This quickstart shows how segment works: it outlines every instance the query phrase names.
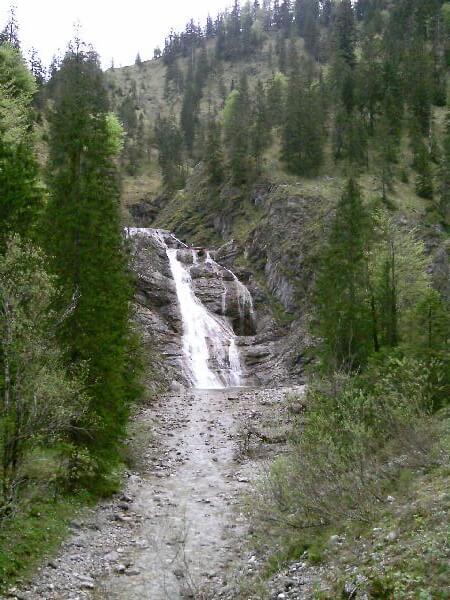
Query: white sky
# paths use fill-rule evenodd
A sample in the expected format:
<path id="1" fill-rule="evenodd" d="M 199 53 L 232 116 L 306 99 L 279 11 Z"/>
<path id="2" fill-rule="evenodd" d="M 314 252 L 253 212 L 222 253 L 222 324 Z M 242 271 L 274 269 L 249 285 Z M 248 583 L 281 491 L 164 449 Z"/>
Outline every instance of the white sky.
<path id="1" fill-rule="evenodd" d="M 190 18 L 199 19 L 203 27 L 208 11 L 214 17 L 218 11 L 230 6 L 231 0 L 40 0 L 12 0 L 17 9 L 17 15 L 20 27 L 20 38 L 25 54 L 31 46 L 36 47 L 44 63 L 48 66 L 53 55 L 65 49 L 69 40 L 73 37 L 74 25 L 78 20 L 81 24 L 81 36 L 83 40 L 92 44 L 101 57 L 103 66 L 110 67 L 112 57 L 116 67 L 133 64 L 138 51 L 144 61 L 152 57 L 154 48 L 162 43 L 172 27 L 177 31 L 181 30 Z M 11 2 L 7 0 L 0 0 L 0 29 L 3 29 Z"/>

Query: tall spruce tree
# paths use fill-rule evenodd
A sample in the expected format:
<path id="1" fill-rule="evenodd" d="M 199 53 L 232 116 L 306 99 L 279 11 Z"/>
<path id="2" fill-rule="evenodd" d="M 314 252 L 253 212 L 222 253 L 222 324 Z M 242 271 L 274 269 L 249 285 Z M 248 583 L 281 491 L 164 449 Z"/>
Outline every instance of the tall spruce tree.
<path id="1" fill-rule="evenodd" d="M 370 216 L 364 205 L 360 189 L 355 180 L 351 178 L 347 183 L 336 209 L 336 213 L 327 242 L 320 259 L 315 291 L 316 311 L 316 332 L 321 339 L 321 351 L 323 364 L 326 369 L 357 369 L 364 365 L 373 346 L 373 334 L 370 304 L 368 296 L 368 265 L 367 250 L 372 233 L 372 228 Z"/>
<path id="2" fill-rule="evenodd" d="M 255 100 L 253 104 L 252 127 L 250 131 L 250 139 L 251 153 L 255 161 L 257 174 L 260 174 L 262 169 L 262 160 L 264 151 L 268 148 L 271 140 L 270 131 L 270 127 L 268 121 L 268 114 L 266 96 L 265 90 L 262 82 L 258 80 L 255 91 Z"/>
<path id="3" fill-rule="evenodd" d="M 212 116 L 210 116 L 207 124 L 205 150 L 204 159 L 207 169 L 209 181 L 213 185 L 219 185 L 223 182 L 224 176 L 224 159 L 222 151 L 221 136 L 221 123 Z"/>
<path id="4" fill-rule="evenodd" d="M 448 227 L 450 227 L 450 111 L 448 111 L 447 116 L 446 129 L 444 138 L 442 155 L 440 167 L 440 212 L 444 224 Z"/>
<path id="5" fill-rule="evenodd" d="M 14 5 L 12 5 L 9 10 L 9 15 L 8 20 L 4 28 L 0 33 L 0 45 L 8 44 L 17 50 L 20 50 L 19 29 L 18 22 L 16 16 L 16 10 Z"/>
<path id="6" fill-rule="evenodd" d="M 231 92 L 226 102 L 224 110 L 224 124 L 225 142 L 227 150 L 229 168 L 234 184 L 242 184 L 248 181 L 250 173 L 249 157 L 250 149 L 248 131 L 249 125 L 251 128 L 250 117 L 250 106 L 247 76 L 243 74 L 240 79 L 239 88 Z"/>
<path id="7" fill-rule="evenodd" d="M 35 158 L 31 132 L 32 126 L 32 103 L 36 88 L 34 78 L 29 71 L 19 50 L 6 43 L 0 46 L 0 221 L 2 225 L 0 233 L 0 253 L 5 249 L 5 240 L 13 232 L 25 237 L 30 237 L 33 226 L 42 207 L 42 192 L 38 184 L 38 170 Z"/>
<path id="8" fill-rule="evenodd" d="M 299 175 L 312 176 L 317 174 L 323 162 L 324 132 L 323 128 L 324 116 L 322 112 L 322 108 L 316 87 L 309 81 L 302 79 L 298 73 L 294 71 L 289 80 L 285 113 L 285 121 L 282 139 L 282 159 L 289 172 Z"/>
<path id="9" fill-rule="evenodd" d="M 50 196 L 46 215 L 45 242 L 52 260 L 51 267 L 59 278 L 63 291 L 60 301 L 64 307 L 74 302 L 74 309 L 61 326 L 61 340 L 71 362 L 86 362 L 89 370 L 88 389 L 90 404 L 87 416 L 79 425 L 81 429 L 75 440 L 89 448 L 97 460 L 99 471 L 103 471 L 114 458 L 118 440 L 124 433 L 131 392 L 136 391 L 128 373 L 129 309 L 131 294 L 119 218 L 119 182 L 115 159 L 120 150 L 122 132 L 117 120 L 108 113 L 108 102 L 103 75 L 97 55 L 76 40 L 69 48 L 55 77 L 53 108 L 49 116 L 50 126 L 48 177 Z"/>
<path id="10" fill-rule="evenodd" d="M 164 117 L 158 116 L 155 126 L 155 137 L 159 153 L 158 160 L 162 173 L 163 183 L 167 190 L 171 191 L 181 188 L 184 184 L 183 155 L 183 137 L 176 123 L 175 119 L 172 115 L 169 117 Z"/>

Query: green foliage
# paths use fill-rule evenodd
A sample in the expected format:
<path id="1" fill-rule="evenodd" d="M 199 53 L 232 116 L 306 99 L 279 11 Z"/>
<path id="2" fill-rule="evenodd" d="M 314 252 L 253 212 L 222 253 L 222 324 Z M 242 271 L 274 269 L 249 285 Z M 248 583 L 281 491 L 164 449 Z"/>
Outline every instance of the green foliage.
<path id="1" fill-rule="evenodd" d="M 214 185 L 219 185 L 223 182 L 224 176 L 224 163 L 221 142 L 221 126 L 219 122 L 212 118 L 210 118 L 207 125 L 205 152 L 204 158 L 208 171 L 209 181 Z"/>
<path id="2" fill-rule="evenodd" d="M 418 239 L 416 231 L 409 231 L 399 228 L 389 216 L 382 212 L 378 212 L 375 217 L 378 240 L 372 247 L 369 257 L 369 277 L 371 281 L 370 287 L 374 293 L 376 305 L 378 333 L 378 341 L 381 346 L 396 346 L 399 342 L 408 340 L 412 330 L 416 327 L 412 315 L 415 308 L 429 293 L 430 281 L 427 270 L 430 262 L 425 253 L 424 244 Z"/>
<path id="3" fill-rule="evenodd" d="M 182 154 L 183 140 L 181 133 L 173 117 L 165 118 L 161 117 L 156 121 L 155 133 L 159 154 L 158 159 L 162 172 L 163 182 L 166 188 L 170 191 L 182 188 L 185 182 L 185 174 L 183 166 L 183 158 Z"/>
<path id="4" fill-rule="evenodd" d="M 284 107 L 287 88 L 287 78 L 282 73 L 278 73 L 269 81 L 267 92 L 267 104 L 268 122 L 269 128 L 278 127 L 284 123 L 284 114 L 283 105 Z"/>
<path id="5" fill-rule="evenodd" d="M 429 152 L 423 141 L 420 140 L 417 144 L 415 155 L 415 170 L 417 171 L 416 184 L 416 192 L 418 196 L 430 200 L 432 199 L 434 194 L 433 181 L 433 177 Z"/>
<path id="6" fill-rule="evenodd" d="M 331 378 L 312 381 L 308 389 L 306 421 L 293 426 L 291 453 L 275 462 L 265 488 L 267 502 L 258 518 L 277 524 L 274 529 L 280 531 L 290 527 L 292 531 L 330 526 L 337 527 L 346 521 L 370 522 L 376 512 L 382 498 L 386 497 L 402 471 L 441 460 L 439 444 L 439 427 L 430 420 L 428 413 L 430 402 L 428 366 L 412 358 L 394 356 L 370 366 L 364 375 L 357 377 L 335 374 Z M 402 455 L 402 461 L 395 459 Z"/>
<path id="7" fill-rule="evenodd" d="M 250 138 L 251 154 L 255 160 L 257 173 L 261 173 L 262 165 L 262 159 L 264 152 L 269 146 L 271 141 L 269 120 L 265 89 L 261 81 L 258 80 L 255 92 L 255 98 L 252 117 L 252 126 L 250 132 Z"/>
<path id="8" fill-rule="evenodd" d="M 32 121 L 32 115 L 30 107 L 33 96 L 37 90 L 34 78 L 28 69 L 20 51 L 8 44 L 0 45 L 0 135 L 4 143 L 16 146 L 28 140 L 28 131 Z"/>
<path id="9" fill-rule="evenodd" d="M 445 135 L 443 145 L 442 159 L 441 160 L 439 177 L 440 181 L 440 205 L 439 203 L 441 217 L 444 224 L 450 227 L 450 110 L 447 114 Z"/>
<path id="10" fill-rule="evenodd" d="M 9 519 L 0 524 L 0 593 L 5 593 L 8 588 L 25 576 L 30 574 L 41 564 L 44 557 L 51 558 L 63 539 L 69 532 L 69 526 L 70 522 L 83 503 L 80 498 L 57 498 L 41 497 L 35 498 L 14 515 L 14 519 Z"/>
<path id="11" fill-rule="evenodd" d="M 316 306 L 316 332 L 321 338 L 321 349 L 323 366 L 328 369 L 360 369 L 371 354 L 379 352 L 383 347 L 395 347 L 401 344 L 411 344 L 417 324 L 415 310 L 429 296 L 430 280 L 428 272 L 429 260 L 426 255 L 424 245 L 417 237 L 416 232 L 400 228 L 384 211 L 370 211 L 364 206 L 358 186 L 351 179 L 338 205 L 327 243 L 319 261 L 315 300 Z"/>
<path id="12" fill-rule="evenodd" d="M 40 251 L 29 245 L 23 245 L 16 236 L 8 244 L 6 254 L 0 261 L 0 361 L 2 374 L 0 378 L 0 517 L 14 500 L 23 476 L 22 467 L 28 455 L 40 444 L 50 445 L 70 431 L 74 420 L 80 420 L 85 410 L 86 400 L 83 389 L 82 373 L 68 375 L 65 368 L 63 356 L 56 339 L 56 327 L 69 318 L 74 306 L 68 307 L 59 314 L 54 312 L 51 307 L 56 298 L 55 279 L 45 272 L 46 259 Z"/>
<path id="13" fill-rule="evenodd" d="M 116 115 L 110 112 L 106 116 L 107 141 L 108 145 L 106 149 L 108 153 L 112 156 L 119 156 L 124 146 L 124 132 L 122 126 L 119 121 Z"/>
<path id="14" fill-rule="evenodd" d="M 316 308 L 316 331 L 322 339 L 322 352 L 324 364 L 330 369 L 343 368 L 357 369 L 365 362 L 370 351 L 372 335 L 371 328 L 370 305 L 367 300 L 367 250 L 372 233 L 370 216 L 363 203 L 359 187 L 354 180 L 350 179 L 338 204 L 327 244 L 324 248 L 318 271 L 315 300 Z"/>
<path id="15" fill-rule="evenodd" d="M 42 193 L 37 184 L 38 173 L 31 136 L 32 113 L 31 104 L 36 88 L 34 78 L 27 68 L 24 60 L 19 50 L 8 44 L 2 44 L 0 48 L 0 220 L 2 224 L 2 230 L 0 234 L 0 253 L 4 250 L 6 238 L 12 231 L 30 237 L 31 229 L 41 207 Z"/>
<path id="16" fill-rule="evenodd" d="M 294 72 L 289 79 L 282 142 L 282 159 L 288 171 L 297 175 L 316 176 L 323 162 L 324 131 L 323 124 L 325 116 L 323 112 L 318 93 L 318 89 L 309 82 L 302 79 Z"/>
<path id="17" fill-rule="evenodd" d="M 45 243 L 52 257 L 51 266 L 62 285 L 61 304 L 66 305 L 75 300 L 75 308 L 60 327 L 60 339 L 67 351 L 67 358 L 70 363 L 87 362 L 89 367 L 87 386 L 91 402 L 86 416 L 77 423 L 81 430 L 72 438 L 80 445 L 88 447 L 95 457 L 100 471 L 117 458 L 117 444 L 123 435 L 129 408 L 130 382 L 126 374 L 128 368 L 129 304 L 132 293 L 120 226 L 119 203 L 119 185 L 115 155 L 120 145 L 120 128 L 108 111 L 108 104 L 103 75 L 95 53 L 84 50 L 77 41 L 69 50 L 54 78 L 53 108 L 50 116 L 50 155 L 48 170 L 50 196 L 46 213 Z"/>
<path id="18" fill-rule="evenodd" d="M 223 113 L 223 120 L 225 143 L 227 151 L 228 163 L 233 182 L 236 184 L 243 184 L 249 180 L 250 172 L 249 154 L 250 150 L 249 137 L 247 132 L 250 122 L 249 101 L 247 81 L 243 76 L 238 90 L 233 90 L 230 94 L 226 101 Z"/>

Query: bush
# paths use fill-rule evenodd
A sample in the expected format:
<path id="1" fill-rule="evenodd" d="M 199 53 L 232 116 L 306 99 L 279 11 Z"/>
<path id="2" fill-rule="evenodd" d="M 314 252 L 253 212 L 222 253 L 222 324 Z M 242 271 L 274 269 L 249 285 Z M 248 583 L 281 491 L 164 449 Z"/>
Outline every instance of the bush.
<path id="1" fill-rule="evenodd" d="M 274 463 L 264 484 L 263 494 L 265 501 L 263 509 L 258 517 L 280 529 L 280 533 L 287 529 L 308 530 L 349 521 L 370 522 L 377 507 L 381 507 L 392 486 L 404 470 L 430 466 L 439 458 L 435 450 L 438 432 L 430 413 L 431 404 L 428 367 L 417 359 L 391 356 L 369 366 L 364 375 L 354 376 L 336 374 L 328 379 L 315 380 L 309 387 L 307 402 L 308 410 L 303 424 L 297 424 L 293 432 L 291 452 Z"/>
<path id="2" fill-rule="evenodd" d="M 56 328 L 70 313 L 70 307 L 62 314 L 55 313 L 52 308 L 57 292 L 53 278 L 45 272 L 45 258 L 39 250 L 28 244 L 22 244 L 17 236 L 9 241 L 6 254 L 0 258 L 0 458 L 0 517 L 9 512 L 17 499 L 18 492 L 25 479 L 23 468 L 28 457 L 39 447 L 56 445 L 71 430 L 73 421 L 84 413 L 87 401 L 84 392 L 84 379 L 82 369 L 69 373 L 65 366 L 63 353 L 56 340 Z"/>

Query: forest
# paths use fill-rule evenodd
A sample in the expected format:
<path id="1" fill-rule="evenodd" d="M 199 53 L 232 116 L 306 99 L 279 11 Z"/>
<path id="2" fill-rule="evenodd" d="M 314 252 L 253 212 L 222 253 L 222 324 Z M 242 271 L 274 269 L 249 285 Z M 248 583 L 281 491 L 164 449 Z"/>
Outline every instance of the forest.
<path id="1" fill-rule="evenodd" d="M 129 505 L 127 482 L 138 473 L 151 493 L 161 494 L 152 470 L 139 467 L 149 446 L 162 465 L 167 441 L 173 435 L 189 448 L 189 434 L 174 434 L 180 420 L 207 415 L 210 423 L 201 440 L 222 417 L 215 403 L 222 398 L 231 419 L 235 478 L 249 486 L 234 499 L 247 522 L 242 542 L 250 559 L 235 556 L 231 573 L 216 565 L 221 577 L 198 575 L 188 553 L 203 552 L 185 540 L 183 574 L 174 573 L 181 590 L 164 592 L 117 582 L 110 578 L 133 574 L 134 560 L 120 569 L 98 570 L 78 585 L 102 598 L 290 599 L 375 598 L 447 599 L 450 589 L 448 537 L 450 422 L 450 2 L 439 0 L 236 0 L 203 24 L 190 20 L 182 32 L 172 30 L 147 62 L 138 55 L 134 65 L 103 70 L 95 48 L 75 35 L 64 54 L 45 67 L 35 50 L 25 57 L 14 7 L 0 35 L 0 587 L 0 598 L 73 598 L 28 585 L 43 562 L 53 560 L 78 517 L 108 501 L 123 506 L 122 526 L 130 528 Z M 219 380 L 224 369 L 230 372 L 222 391 L 205 397 L 195 375 L 196 352 Z M 216 357 L 213 320 L 222 332 Z M 217 458 L 208 464 L 206 481 L 216 467 Z M 190 338 L 205 337 L 200 351 Z M 242 414 L 226 402 L 242 402 Z M 224 497 L 230 488 L 213 482 Z M 205 319 L 195 330 L 189 320 Z M 215 552 L 218 537 L 204 554 Z M 164 489 L 174 506 L 180 501 Z M 231 514 L 220 500 L 218 511 Z"/>

